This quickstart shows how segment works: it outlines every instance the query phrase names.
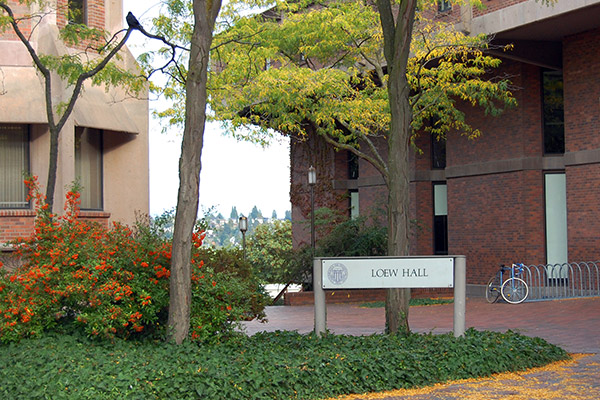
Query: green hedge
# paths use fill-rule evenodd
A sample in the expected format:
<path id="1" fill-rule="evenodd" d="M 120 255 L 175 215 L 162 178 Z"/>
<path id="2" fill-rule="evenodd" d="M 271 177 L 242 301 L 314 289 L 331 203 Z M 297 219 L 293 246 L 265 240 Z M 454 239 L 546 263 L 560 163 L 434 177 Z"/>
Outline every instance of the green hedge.
<path id="1" fill-rule="evenodd" d="M 222 399 L 320 399 L 342 394 L 371 392 L 428 385 L 443 381 L 484 376 L 505 371 L 523 370 L 568 358 L 563 350 L 538 338 L 530 338 L 513 332 L 499 333 L 468 330 L 464 338 L 455 338 L 451 335 L 411 335 L 407 337 L 380 335 L 360 337 L 328 335 L 321 339 L 289 332 L 262 333 L 249 337 L 241 335 L 213 345 L 187 343 L 179 346 L 158 342 L 141 342 L 117 340 L 113 343 L 94 341 L 78 336 L 49 336 L 0 346 L 0 399 Z"/>

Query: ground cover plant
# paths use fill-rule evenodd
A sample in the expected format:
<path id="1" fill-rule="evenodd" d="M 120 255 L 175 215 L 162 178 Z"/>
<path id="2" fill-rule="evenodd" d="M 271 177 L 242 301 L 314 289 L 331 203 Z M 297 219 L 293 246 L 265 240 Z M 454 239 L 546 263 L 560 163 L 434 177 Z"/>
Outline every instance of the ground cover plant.
<path id="1" fill-rule="evenodd" d="M 32 237 L 15 241 L 16 252 L 24 262 L 23 266 L 12 272 L 0 271 L 0 342 L 13 342 L 52 331 L 65 332 L 77 331 L 94 338 L 111 340 L 117 338 L 146 338 L 161 339 L 166 336 L 171 256 L 171 242 L 160 235 L 156 228 L 141 222 L 132 228 L 116 223 L 109 228 L 79 218 L 79 194 L 76 189 L 68 192 L 64 216 L 51 215 L 35 179 L 27 179 L 36 210 L 35 231 Z M 231 262 L 219 253 L 211 253 L 202 248 L 203 231 L 199 229 L 194 233 L 191 259 L 192 271 L 191 325 L 189 340 L 204 341 L 235 331 L 237 321 L 264 316 L 263 309 L 268 300 L 251 272 L 250 266 Z"/>
<path id="2" fill-rule="evenodd" d="M 503 333 L 468 330 L 463 338 L 455 338 L 451 335 L 412 334 L 406 337 L 395 335 L 350 336 L 326 335 L 322 338 L 290 332 L 261 333 L 250 337 L 242 334 L 224 339 L 217 343 L 199 343 L 187 342 L 179 346 L 159 341 L 129 341 L 116 339 L 112 342 L 94 340 L 82 335 L 46 335 L 0 346 L 0 398 L 37 399 L 228 399 L 322 399 L 342 394 L 370 392 L 422 386 L 450 380 L 485 376 L 504 371 L 519 371 L 568 358 L 563 350 L 540 339 L 527 337 L 510 331 Z"/>

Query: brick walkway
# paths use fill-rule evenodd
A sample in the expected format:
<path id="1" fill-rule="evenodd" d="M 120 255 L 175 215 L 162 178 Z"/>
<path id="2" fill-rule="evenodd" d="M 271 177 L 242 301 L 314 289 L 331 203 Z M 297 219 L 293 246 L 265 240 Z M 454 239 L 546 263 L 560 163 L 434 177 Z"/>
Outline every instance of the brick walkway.
<path id="1" fill-rule="evenodd" d="M 510 329 L 525 335 L 540 337 L 573 353 L 587 353 L 592 354 L 570 363 L 561 372 L 545 371 L 519 374 L 500 382 L 502 387 L 507 389 L 500 392 L 494 391 L 486 394 L 486 388 L 493 388 L 493 379 L 479 381 L 476 385 L 463 383 L 451 384 L 424 394 L 368 396 L 369 399 L 395 400 L 404 399 L 426 399 L 439 400 L 462 399 L 522 399 L 526 400 L 567 399 L 600 399 L 600 298 L 587 298 L 536 302 L 527 302 L 516 306 L 504 303 L 489 304 L 483 299 L 468 299 L 466 313 L 467 328 L 473 327 L 482 330 L 506 331 Z M 384 308 L 362 308 L 357 305 L 343 304 L 327 305 L 327 328 L 335 334 L 365 335 L 383 332 L 385 323 Z M 262 324 L 253 321 L 246 324 L 247 333 L 251 334 L 259 331 L 294 330 L 304 333 L 312 331 L 314 326 L 314 312 L 312 306 L 301 306 L 287 307 L 267 307 L 268 323 Z M 411 307 L 409 318 L 411 329 L 415 332 L 443 333 L 452 331 L 453 304 L 446 305 Z"/>

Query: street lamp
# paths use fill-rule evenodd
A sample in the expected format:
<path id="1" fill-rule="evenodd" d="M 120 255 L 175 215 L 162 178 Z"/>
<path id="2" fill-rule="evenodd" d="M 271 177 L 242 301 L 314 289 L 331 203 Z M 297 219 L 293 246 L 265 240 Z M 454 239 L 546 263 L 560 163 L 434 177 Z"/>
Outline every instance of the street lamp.
<path id="1" fill-rule="evenodd" d="M 315 254 L 315 231 L 314 208 L 314 187 L 316 184 L 316 172 L 315 168 L 311 165 L 308 170 L 308 183 L 310 188 L 311 202 L 311 245 L 313 259 Z"/>
<path id="2" fill-rule="evenodd" d="M 241 231 L 243 239 L 243 256 L 245 262 L 246 256 L 246 243 L 245 236 L 246 232 L 248 229 L 248 218 L 243 215 L 239 217 L 239 230 Z"/>

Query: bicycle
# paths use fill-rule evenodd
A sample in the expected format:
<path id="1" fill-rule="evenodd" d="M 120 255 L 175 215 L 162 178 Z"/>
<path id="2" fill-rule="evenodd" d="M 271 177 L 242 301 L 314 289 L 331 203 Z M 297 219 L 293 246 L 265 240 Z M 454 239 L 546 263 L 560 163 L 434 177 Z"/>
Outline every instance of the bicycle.
<path id="1" fill-rule="evenodd" d="M 496 303 L 501 296 L 507 302 L 511 304 L 518 304 L 524 302 L 528 296 L 529 292 L 528 284 L 519 277 L 523 275 L 525 265 L 521 263 L 514 263 L 509 267 L 504 265 L 500 265 L 500 269 L 489 281 L 486 288 L 486 300 L 490 303 Z M 510 277 L 504 279 L 504 273 L 509 272 L 510 270 Z"/>

